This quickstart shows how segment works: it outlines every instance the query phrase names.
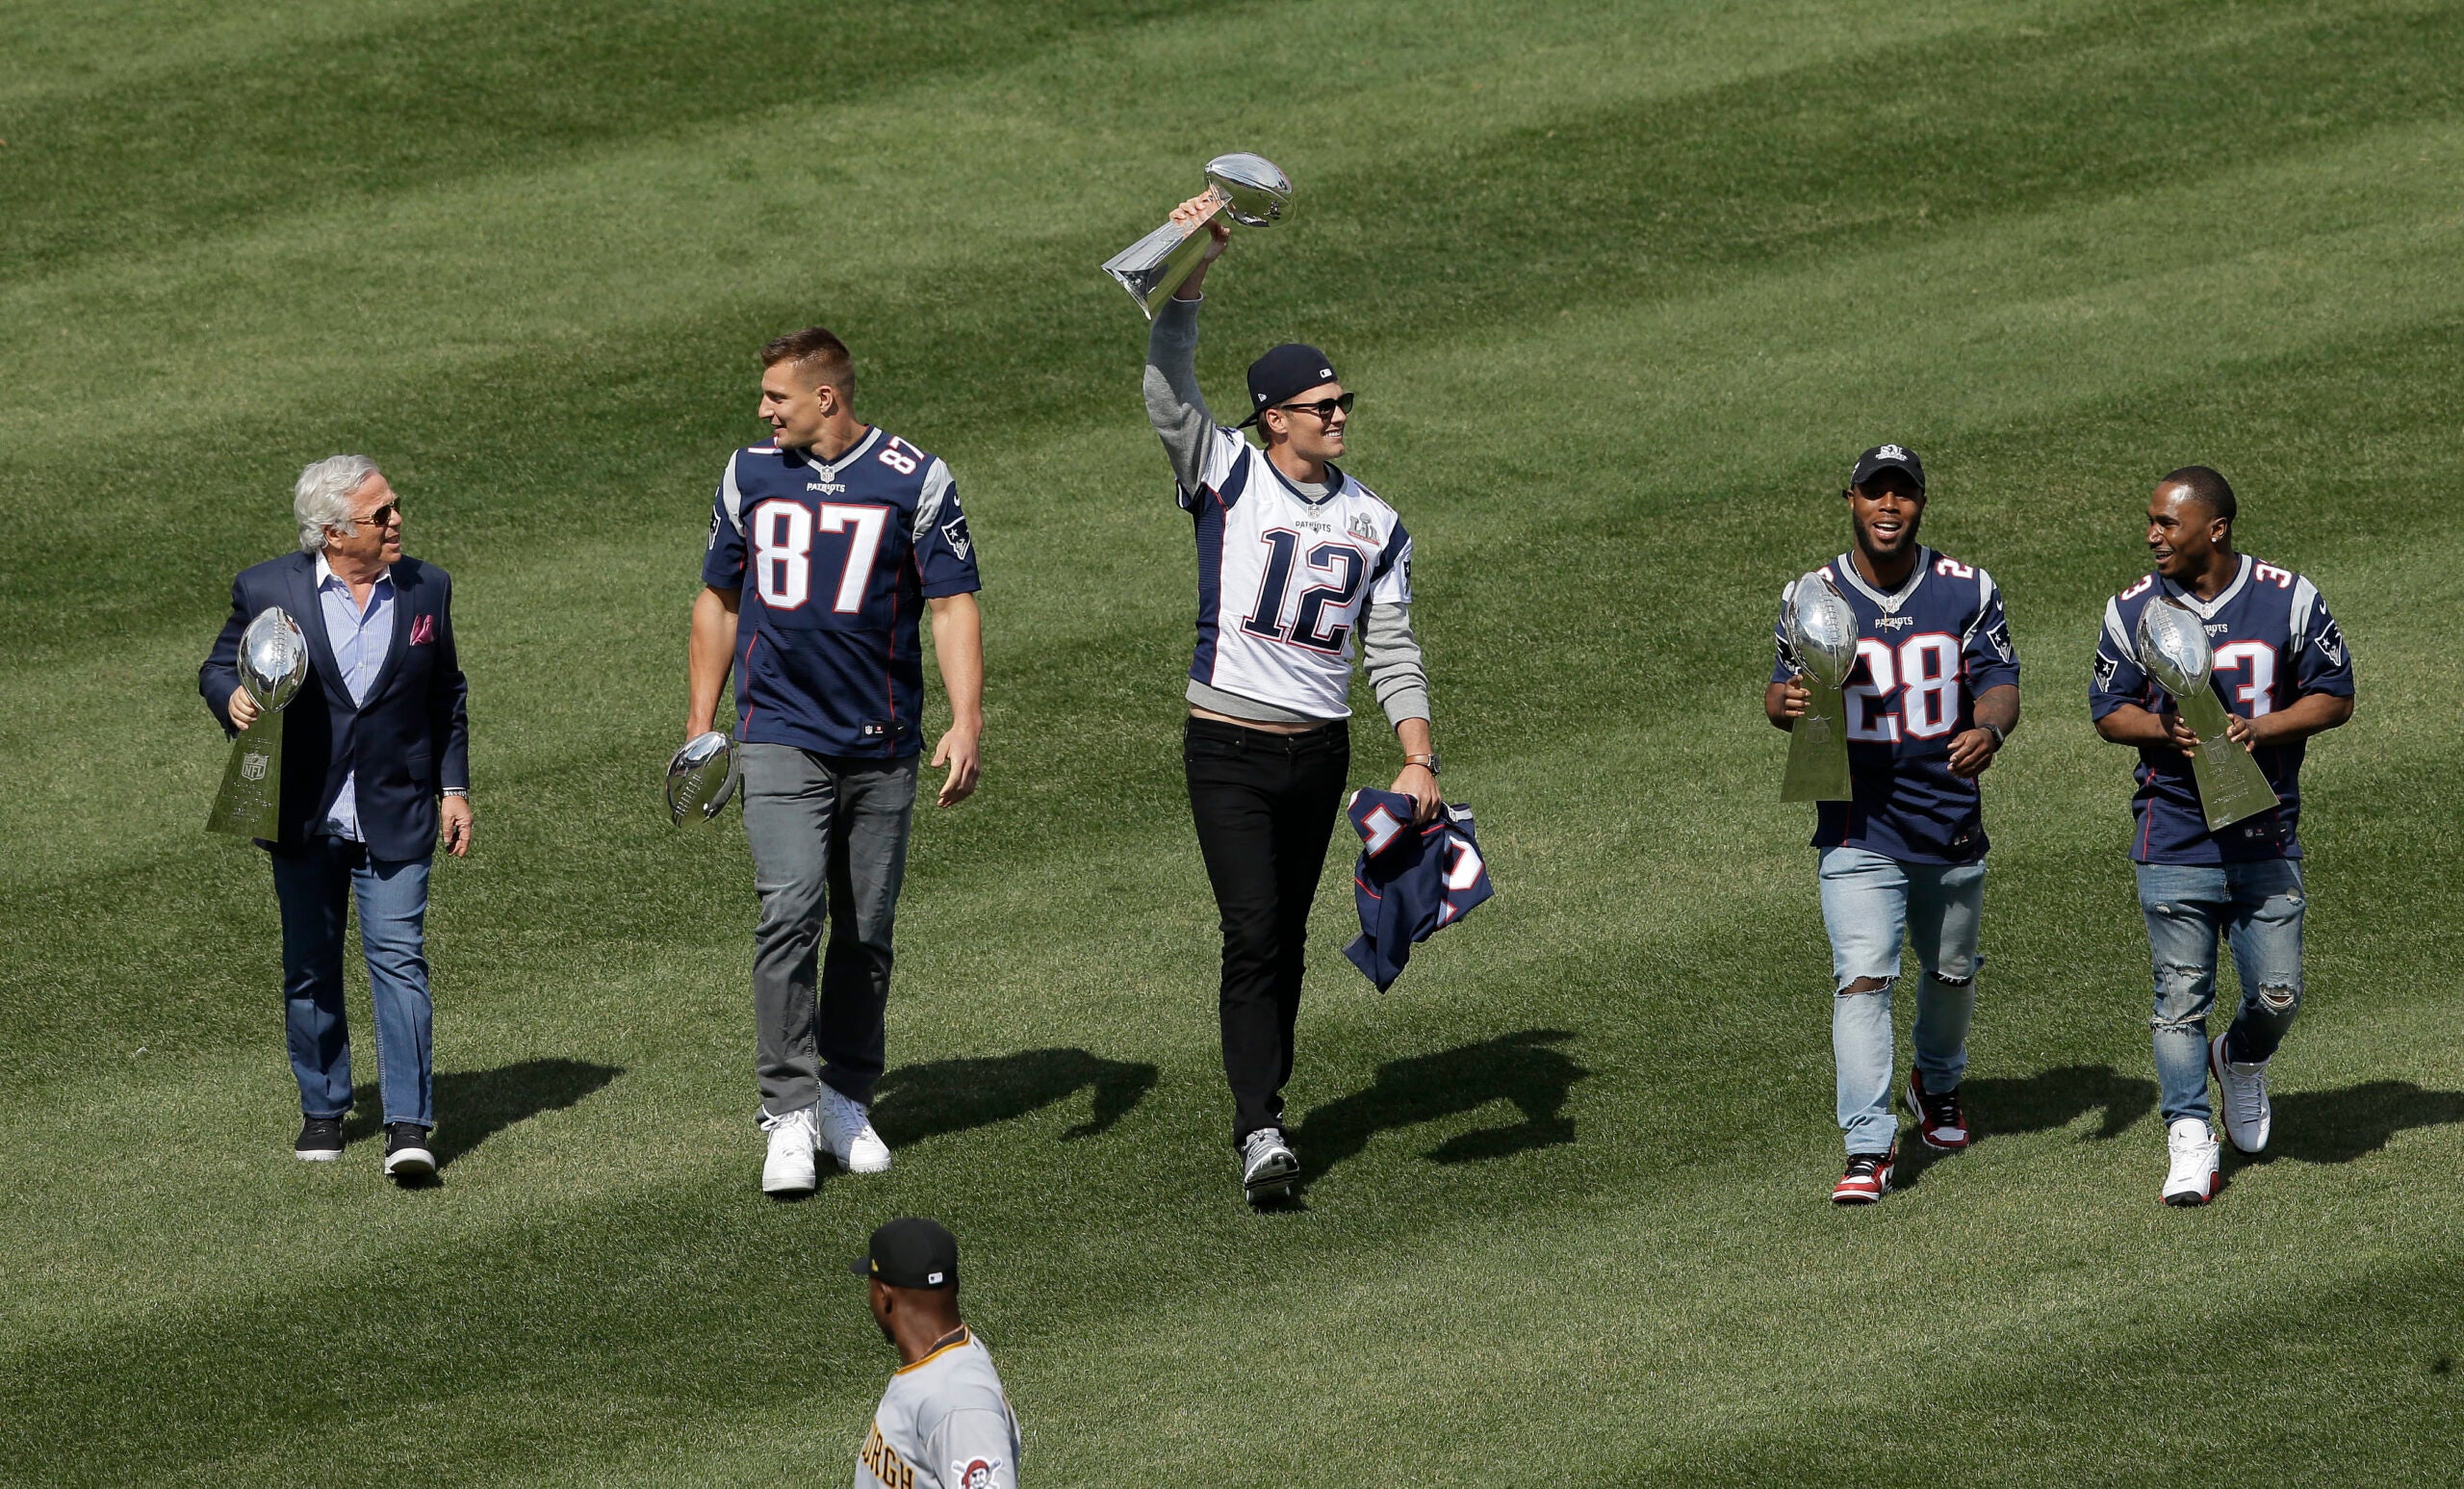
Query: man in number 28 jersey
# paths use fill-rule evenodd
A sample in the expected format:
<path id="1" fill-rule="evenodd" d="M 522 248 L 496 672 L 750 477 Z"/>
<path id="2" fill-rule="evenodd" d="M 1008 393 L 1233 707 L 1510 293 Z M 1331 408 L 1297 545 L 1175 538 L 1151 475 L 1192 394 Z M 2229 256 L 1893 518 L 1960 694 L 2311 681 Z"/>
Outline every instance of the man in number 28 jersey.
<path id="1" fill-rule="evenodd" d="M 1409 621 L 1411 539 L 1393 508 L 1332 463 L 1342 455 L 1352 400 L 1322 351 L 1297 344 L 1273 347 L 1248 369 L 1251 415 L 1265 448 L 1215 424 L 1196 384 L 1194 361 L 1200 285 L 1231 235 L 1208 219 L 1215 203 L 1203 196 L 1181 204 L 1172 220 L 1212 233 L 1207 259 L 1155 317 L 1143 380 L 1149 415 L 1172 463 L 1180 505 L 1194 519 L 1197 554 L 1197 641 L 1186 689 L 1185 766 L 1195 828 L 1219 912 L 1222 945 L 1219 1017 L 1245 1191 L 1252 1203 L 1288 1194 L 1300 1168 L 1283 1128 L 1282 1091 L 1291 1075 L 1306 924 L 1349 767 L 1348 697 L 1354 645 L 1405 755 L 1392 790 L 1412 797 L 1417 821 L 1434 817 L 1440 801 L 1425 675 Z"/>
<path id="2" fill-rule="evenodd" d="M 1966 1147 L 1970 1137 L 1960 1087 L 1974 999 L 1987 842 L 1977 782 L 2018 721 L 2018 670 L 1998 591 L 1990 576 L 1916 542 L 1926 500 L 1924 473 L 1915 452 L 1888 444 L 1867 450 L 1855 465 L 1846 493 L 1856 546 L 1798 583 L 1827 583 L 1844 598 L 1859 623 L 1857 658 L 1844 687 L 1853 801 L 1820 803 L 1813 845 L 1821 850 L 1818 887 L 1835 966 L 1833 1018 L 1837 1111 L 1849 1161 L 1831 1196 L 1841 1204 L 1873 1203 L 1889 1191 L 1898 1136 L 1890 1091 L 1895 1069 L 1891 1002 L 1904 942 L 1913 940 L 1923 973 L 1912 1030 L 1913 1062 L 1903 1091 L 1923 1142 L 1939 1150 Z M 1790 729 L 1810 699 L 1784 628 L 1793 584 L 1785 592 L 1765 711 L 1775 725 Z"/>
<path id="3" fill-rule="evenodd" d="M 949 807 L 972 793 L 978 774 L 982 669 L 975 553 L 950 472 L 940 460 L 854 417 L 852 359 L 837 337 L 818 326 L 781 337 L 765 347 L 760 409 L 776 439 L 732 454 L 720 477 L 692 623 L 686 738 L 711 729 L 722 679 L 732 672 L 745 821 L 762 908 L 755 933 L 754 992 L 760 1122 L 769 1137 L 761 1188 L 776 1194 L 812 1191 L 817 1147 L 854 1173 L 886 1170 L 890 1155 L 868 1120 L 871 1092 L 885 1066 L 884 1019 L 891 968 L 893 918 L 912 817 L 923 716 L 918 617 L 927 610 L 952 717 L 932 762 L 950 766 L 937 801 Z"/>
<path id="4" fill-rule="evenodd" d="M 2342 633 L 2314 583 L 2295 572 L 2235 552 L 2231 534 L 2239 504 L 2223 476 L 2208 467 L 2186 467 L 2169 474 L 2150 497 L 2145 536 L 2158 567 L 2108 602 L 2091 683 L 2092 713 L 2102 737 L 2139 749 L 2132 858 L 2153 963 L 2153 1048 L 2168 1128 L 2169 1170 L 2159 1198 L 2177 1207 L 2205 1204 L 2218 1190 L 2220 1152 L 2210 1122 L 2208 1081 L 2212 1070 L 2224 1099 L 2226 1135 L 2245 1153 L 2264 1150 L 2272 1127 L 2265 1070 L 2300 1005 L 2304 883 L 2296 827 L 2301 805 L 2298 778 L 2308 737 L 2345 723 L 2353 709 L 2354 677 Z M 2179 604 L 2205 626 L 2232 738 L 2249 751 L 2280 800 L 2276 809 L 2209 832 L 2187 753 L 2199 742 L 2139 662 L 2136 639 L 2140 615 L 2151 603 Z M 2229 1028 L 2209 1040 L 2220 936 L 2229 942 L 2241 981 L 2241 1002 Z"/>

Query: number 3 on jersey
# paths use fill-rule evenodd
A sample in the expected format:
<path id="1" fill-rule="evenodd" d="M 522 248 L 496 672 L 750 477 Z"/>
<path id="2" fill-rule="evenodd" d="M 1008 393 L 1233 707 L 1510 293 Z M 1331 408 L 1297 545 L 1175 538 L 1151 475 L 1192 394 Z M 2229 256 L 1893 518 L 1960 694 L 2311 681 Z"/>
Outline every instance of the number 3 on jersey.
<path id="1" fill-rule="evenodd" d="M 1904 737 L 1934 740 L 1951 732 L 1958 713 L 1957 692 L 1961 680 L 1959 638 L 1939 632 L 1912 636 L 1894 650 L 1888 643 L 1869 638 L 1858 642 L 1859 656 L 1865 664 L 1868 680 L 1847 685 L 1849 739 L 1869 742 L 1896 742 Z"/>
<path id="2" fill-rule="evenodd" d="M 756 507 L 751 521 L 756 586 L 765 605 L 775 611 L 802 608 L 809 595 L 812 547 L 816 528 L 824 534 L 849 534 L 833 605 L 834 614 L 853 614 L 860 612 L 889 513 L 882 506 L 823 503 L 816 510 L 795 501 L 770 501 Z"/>

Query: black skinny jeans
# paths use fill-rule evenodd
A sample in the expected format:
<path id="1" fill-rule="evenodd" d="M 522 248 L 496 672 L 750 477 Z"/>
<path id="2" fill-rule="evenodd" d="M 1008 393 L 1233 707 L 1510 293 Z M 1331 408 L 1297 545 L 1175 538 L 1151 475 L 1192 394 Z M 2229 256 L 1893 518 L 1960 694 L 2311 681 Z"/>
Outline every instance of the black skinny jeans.
<path id="1" fill-rule="evenodd" d="M 1219 911 L 1223 944 L 1219 1005 L 1223 1065 L 1235 1099 L 1235 1146 L 1254 1130 L 1282 1125 L 1282 1090 L 1292 1073 L 1294 1030 L 1301 988 L 1306 926 L 1348 770 L 1348 729 L 1345 720 L 1289 735 L 1192 716 L 1185 730 L 1185 768 L 1196 834 Z"/>

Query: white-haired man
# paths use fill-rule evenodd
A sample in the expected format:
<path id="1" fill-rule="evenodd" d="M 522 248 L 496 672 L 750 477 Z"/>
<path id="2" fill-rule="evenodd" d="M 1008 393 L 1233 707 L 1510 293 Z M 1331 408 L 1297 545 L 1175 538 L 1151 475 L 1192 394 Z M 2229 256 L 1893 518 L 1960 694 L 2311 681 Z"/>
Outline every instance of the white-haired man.
<path id="1" fill-rule="evenodd" d="M 305 1161 L 339 1159 L 353 1090 L 344 1006 L 343 956 L 349 906 L 355 898 L 375 1014 L 388 1175 L 409 1183 L 434 1174 L 430 994 L 423 940 L 428 872 L 438 839 L 457 858 L 472 844 L 465 679 L 458 665 L 447 573 L 403 554 L 401 504 L 382 474 L 365 456 L 338 455 L 306 467 L 294 491 L 300 551 L 244 570 L 233 582 L 231 613 L 199 673 L 200 693 L 228 732 L 246 728 L 260 710 L 239 682 L 238 647 L 244 627 L 268 606 L 279 606 L 297 622 L 309 645 L 309 677 L 284 712 L 278 838 L 268 843 L 281 912 L 288 1043 L 305 1118 L 294 1153 Z"/>

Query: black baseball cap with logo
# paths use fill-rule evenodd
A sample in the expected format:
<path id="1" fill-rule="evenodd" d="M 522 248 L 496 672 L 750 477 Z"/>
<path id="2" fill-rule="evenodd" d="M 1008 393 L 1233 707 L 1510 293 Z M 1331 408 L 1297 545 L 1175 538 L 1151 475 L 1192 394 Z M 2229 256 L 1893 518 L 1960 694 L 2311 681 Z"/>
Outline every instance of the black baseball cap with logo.
<path id="1" fill-rule="evenodd" d="M 1867 449 L 1860 456 L 1853 469 L 1849 483 L 1853 487 L 1861 487 L 1879 472 L 1888 469 L 1900 470 L 1908 475 L 1921 493 L 1925 488 L 1926 481 L 1921 463 L 1914 451 L 1899 444 L 1883 444 Z"/>
<path id="2" fill-rule="evenodd" d="M 872 1232 L 866 1253 L 856 1258 L 849 1269 L 855 1276 L 875 1278 L 891 1287 L 921 1289 L 955 1288 L 958 1278 L 958 1254 L 956 1238 L 947 1228 L 930 1219 L 904 1217 L 886 1223 Z"/>
<path id="3" fill-rule="evenodd" d="M 1320 349 L 1304 344 L 1285 344 L 1273 347 L 1251 364 L 1247 371 L 1247 386 L 1252 401 L 1252 413 L 1236 427 L 1245 427 L 1257 422 L 1267 408 L 1306 390 L 1339 380 L 1329 358 Z"/>

